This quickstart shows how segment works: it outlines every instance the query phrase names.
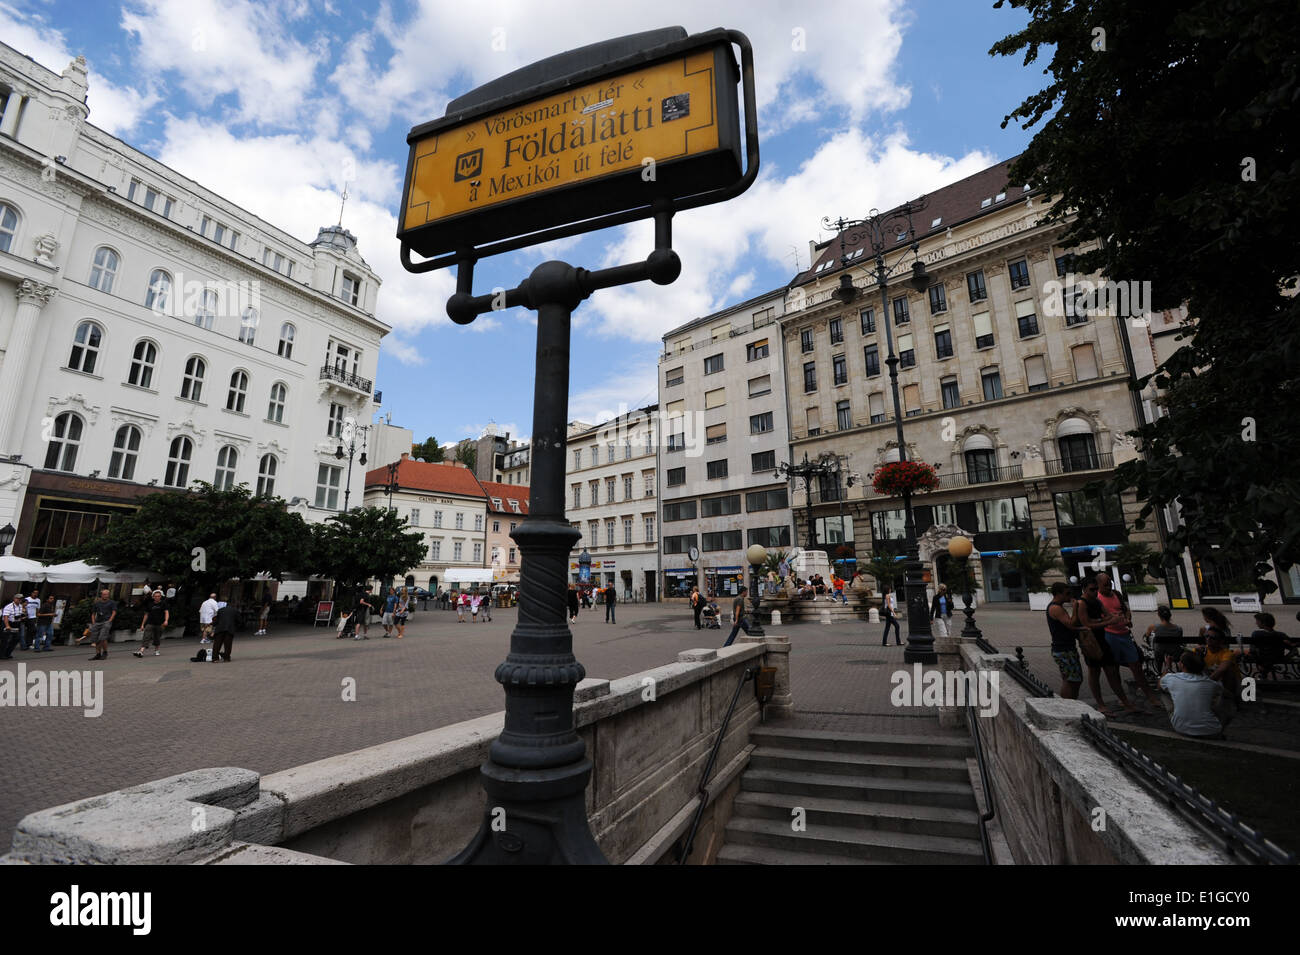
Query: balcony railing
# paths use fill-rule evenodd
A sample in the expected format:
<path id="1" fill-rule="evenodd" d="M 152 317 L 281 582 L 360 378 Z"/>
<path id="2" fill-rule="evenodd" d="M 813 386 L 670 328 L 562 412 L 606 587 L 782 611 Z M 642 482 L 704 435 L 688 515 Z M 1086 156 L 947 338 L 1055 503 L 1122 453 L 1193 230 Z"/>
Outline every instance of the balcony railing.
<path id="1" fill-rule="evenodd" d="M 939 482 L 939 490 L 1022 479 L 1022 464 L 1017 464 L 995 468 L 968 468 L 964 470 L 940 475 Z"/>
<path id="2" fill-rule="evenodd" d="M 1046 461 L 1046 474 L 1051 475 L 1096 470 L 1106 470 L 1114 467 L 1113 454 L 1106 452 L 1063 459 Z"/>
<path id="3" fill-rule="evenodd" d="M 372 381 L 335 368 L 329 365 L 325 365 L 321 368 L 319 379 L 333 381 L 367 394 L 371 394 Z"/>

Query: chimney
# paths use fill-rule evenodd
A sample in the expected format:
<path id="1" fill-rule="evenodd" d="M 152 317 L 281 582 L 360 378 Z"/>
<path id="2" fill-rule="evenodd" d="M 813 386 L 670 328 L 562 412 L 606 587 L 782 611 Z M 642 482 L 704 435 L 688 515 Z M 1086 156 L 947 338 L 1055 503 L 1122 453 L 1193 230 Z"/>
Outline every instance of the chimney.
<path id="1" fill-rule="evenodd" d="M 410 459 L 410 452 L 402 452 L 399 460 L 405 461 Z"/>
<path id="2" fill-rule="evenodd" d="M 816 246 L 818 245 L 815 240 L 809 239 L 809 268 L 811 269 L 813 264 L 816 260 L 818 255 Z"/>

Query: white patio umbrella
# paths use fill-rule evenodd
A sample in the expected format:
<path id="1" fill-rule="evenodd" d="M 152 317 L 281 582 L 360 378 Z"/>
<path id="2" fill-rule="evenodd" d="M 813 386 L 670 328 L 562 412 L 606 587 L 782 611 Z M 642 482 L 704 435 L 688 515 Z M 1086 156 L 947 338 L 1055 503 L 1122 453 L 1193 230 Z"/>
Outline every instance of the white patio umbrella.
<path id="1" fill-rule="evenodd" d="M 46 567 L 39 561 L 13 555 L 0 556 L 0 579 L 9 582 L 34 581 L 38 582 L 45 579 Z"/>
<path id="2" fill-rule="evenodd" d="M 91 565 L 83 561 L 72 561 L 43 568 L 43 579 L 50 583 L 75 584 L 93 583 L 98 580 L 104 583 L 114 583 L 129 582 L 145 578 L 147 574 L 141 571 L 128 571 L 114 572 L 105 567 Z"/>

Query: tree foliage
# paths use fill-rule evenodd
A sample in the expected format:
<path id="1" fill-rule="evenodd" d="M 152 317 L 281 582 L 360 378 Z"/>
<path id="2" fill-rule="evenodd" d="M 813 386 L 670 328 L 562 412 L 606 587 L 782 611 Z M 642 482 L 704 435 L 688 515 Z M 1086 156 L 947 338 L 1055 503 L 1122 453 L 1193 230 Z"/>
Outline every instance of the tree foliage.
<path id="1" fill-rule="evenodd" d="M 313 562 L 320 573 L 329 573 L 343 589 L 343 604 L 348 606 L 359 585 L 370 578 L 386 581 L 402 574 L 422 561 L 426 550 L 423 535 L 417 531 L 406 531 L 407 521 L 385 507 L 361 507 L 333 516 L 324 522 L 311 526 Z"/>
<path id="2" fill-rule="evenodd" d="M 895 582 L 904 577 L 905 570 L 904 563 L 897 559 L 902 552 L 898 549 L 881 542 L 867 560 L 860 560 L 859 569 L 862 573 L 875 579 L 882 592 L 893 591 Z"/>
<path id="3" fill-rule="evenodd" d="M 477 450 L 477 442 L 473 439 L 463 439 L 456 444 L 454 452 L 454 460 L 464 463 L 469 469 L 474 470 L 476 466 Z"/>
<path id="4" fill-rule="evenodd" d="M 434 436 L 429 436 L 424 442 L 412 445 L 412 459 L 422 459 L 426 462 L 435 463 L 441 463 L 445 461 L 445 451 Z"/>
<path id="5" fill-rule="evenodd" d="M 302 516 L 289 512 L 283 499 L 252 496 L 246 484 L 224 491 L 204 482 L 195 482 L 195 490 L 158 492 L 144 497 L 136 513 L 114 518 L 103 533 L 59 555 L 65 559 L 80 559 L 115 570 L 140 569 L 176 583 L 192 593 L 210 593 L 220 584 L 232 578 L 248 579 L 263 573 L 279 579 L 284 573 L 305 572 L 309 566 L 311 533 Z"/>
<path id="6" fill-rule="evenodd" d="M 994 55 L 1023 54 L 1026 65 L 1051 50 L 1046 87 L 1028 98 L 1007 117 L 1039 131 L 1011 169 L 1012 182 L 1033 182 L 1058 199 L 1049 216 L 1070 223 L 1062 244 L 1102 240 L 1101 247 L 1078 258 L 1079 272 L 1099 270 L 1111 280 L 1149 281 L 1157 310 L 1186 305 L 1192 320 L 1180 336 L 1180 346 L 1153 376 L 1167 394 L 1167 415 L 1136 431 L 1146 456 L 1118 468 L 1115 487 L 1134 488 L 1145 503 L 1141 518 L 1177 500 L 1183 523 L 1166 541 L 1169 555 L 1188 549 L 1198 560 L 1219 555 L 1253 562 L 1259 572 L 1270 555 L 1284 568 L 1300 557 L 1300 431 L 1293 411 L 1300 398 L 1300 307 L 1294 295 L 1300 239 L 1293 217 L 1300 208 L 1300 47 L 1284 24 L 1294 22 L 1295 4 L 1281 0 L 998 0 L 1030 13 L 1030 23 L 991 48 Z"/>

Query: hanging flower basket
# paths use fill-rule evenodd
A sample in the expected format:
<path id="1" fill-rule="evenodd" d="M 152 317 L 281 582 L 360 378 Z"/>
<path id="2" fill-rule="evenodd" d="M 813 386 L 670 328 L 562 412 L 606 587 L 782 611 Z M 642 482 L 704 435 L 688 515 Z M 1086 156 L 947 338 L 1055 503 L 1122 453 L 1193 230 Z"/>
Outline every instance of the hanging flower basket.
<path id="1" fill-rule="evenodd" d="M 916 461 L 883 463 L 875 472 L 872 479 L 873 489 L 881 495 L 896 496 L 908 492 L 914 493 L 935 490 L 939 485 L 939 478 L 934 468 L 928 463 Z"/>

